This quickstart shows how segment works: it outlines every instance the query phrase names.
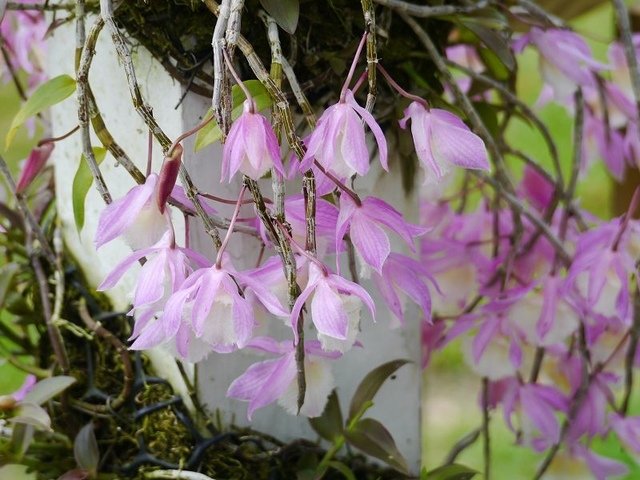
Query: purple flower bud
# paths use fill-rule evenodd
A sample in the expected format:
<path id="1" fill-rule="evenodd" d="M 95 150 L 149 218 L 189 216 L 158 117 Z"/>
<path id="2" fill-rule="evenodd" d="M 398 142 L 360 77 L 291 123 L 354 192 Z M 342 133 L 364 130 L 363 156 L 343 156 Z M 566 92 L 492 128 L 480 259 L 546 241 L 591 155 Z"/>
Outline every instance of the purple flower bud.
<path id="1" fill-rule="evenodd" d="M 55 146 L 53 142 L 47 142 L 40 146 L 35 147 L 30 153 L 24 165 L 17 183 L 16 188 L 17 193 L 22 193 L 32 182 L 44 167 L 52 152 Z"/>

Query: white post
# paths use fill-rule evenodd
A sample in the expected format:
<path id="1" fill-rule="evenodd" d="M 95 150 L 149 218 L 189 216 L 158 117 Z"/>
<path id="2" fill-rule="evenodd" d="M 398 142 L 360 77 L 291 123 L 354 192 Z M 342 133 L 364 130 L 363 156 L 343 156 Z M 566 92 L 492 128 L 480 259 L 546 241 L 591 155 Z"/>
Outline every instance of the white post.
<path id="1" fill-rule="evenodd" d="M 389 330 L 389 314 L 380 299 L 374 297 L 378 308 L 377 324 L 363 312 L 360 340 L 365 348 L 354 348 L 334 365 L 333 371 L 344 413 L 357 385 L 370 370 L 387 361 L 402 358 L 414 362 L 401 368 L 382 388 L 375 399 L 375 405 L 366 415 L 380 421 L 389 429 L 413 471 L 418 473 L 421 456 L 421 406 L 420 325 L 417 309 L 405 328 Z M 117 241 L 105 246 L 96 254 L 93 241 L 99 214 L 104 207 L 101 199 L 93 188 L 87 197 L 85 227 L 79 236 L 74 224 L 71 196 L 73 178 L 82 152 L 79 135 L 58 144 L 52 156 L 56 171 L 56 185 L 59 213 L 63 223 L 65 242 L 82 267 L 93 286 L 98 285 L 109 271 L 130 252 L 124 243 Z M 146 164 L 148 130 L 132 107 L 124 73 L 108 34 L 103 32 L 98 42 L 90 76 L 90 83 L 107 126 L 116 140 L 143 172 Z M 135 50 L 134 61 L 139 82 L 159 124 L 171 138 L 196 125 L 210 106 L 210 100 L 190 93 L 176 109 L 183 90 L 141 46 Z M 246 404 L 225 397 L 229 383 L 260 357 L 242 352 L 226 355 L 212 354 L 198 366 L 201 401 L 212 411 L 218 409 L 226 422 L 247 425 Z M 234 199 L 239 191 L 239 183 L 223 184 L 219 181 L 221 149 L 218 145 L 193 153 L 193 138 L 184 142 L 184 163 L 199 189 Z M 317 439 L 305 418 L 291 416 L 276 405 L 256 411 L 251 426 L 286 441 L 301 437 Z M 65 72 L 73 76 L 74 32 L 72 25 L 54 29 L 49 45 L 48 68 L 51 77 Z M 386 175 L 370 181 L 369 192 L 386 199 L 400 210 L 417 211 L 417 200 L 405 197 L 398 175 Z M 117 167 L 110 155 L 100 167 L 114 198 L 120 197 L 135 184 L 122 167 Z M 242 234 L 236 234 L 231 251 L 236 268 L 252 267 L 258 254 L 258 241 Z M 70 99 L 52 109 L 53 136 L 67 131 L 78 123 L 74 101 Z M 117 310 L 126 310 L 135 275 L 130 274 L 109 294 Z M 193 225 L 190 246 L 210 256 L 212 252 L 210 238 Z M 166 356 L 152 353 L 152 362 L 167 376 L 176 370 Z M 154 152 L 154 168 L 158 170 L 163 155 L 157 143 Z M 182 238 L 180 218 L 176 214 L 177 238 Z M 371 292 L 375 291 L 367 281 L 364 286 Z M 174 386 L 180 389 L 180 382 L 174 379 Z M 101 146 L 94 136 L 94 146 Z"/>

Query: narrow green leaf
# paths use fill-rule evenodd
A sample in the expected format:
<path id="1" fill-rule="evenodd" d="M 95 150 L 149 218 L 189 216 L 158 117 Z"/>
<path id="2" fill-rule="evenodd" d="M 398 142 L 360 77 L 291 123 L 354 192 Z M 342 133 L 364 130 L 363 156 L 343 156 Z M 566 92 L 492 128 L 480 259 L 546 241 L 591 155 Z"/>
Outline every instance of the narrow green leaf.
<path id="1" fill-rule="evenodd" d="M 290 34 L 294 34 L 298 24 L 300 7 L 299 0 L 260 0 L 260 3 L 267 12 L 283 30 Z"/>
<path id="2" fill-rule="evenodd" d="M 74 457 L 79 467 L 92 473 L 95 474 L 99 465 L 100 455 L 98 446 L 93 427 L 93 423 L 89 422 L 78 433 L 74 441 Z"/>
<path id="3" fill-rule="evenodd" d="M 392 436 L 384 426 L 376 420 L 370 418 L 366 418 L 357 422 L 353 428 L 345 433 L 345 437 L 348 443 L 367 454 L 379 459 L 383 461 L 393 468 L 404 474 L 408 474 L 408 467 L 406 461 L 399 451 Z"/>
<path id="4" fill-rule="evenodd" d="M 59 394 L 71 385 L 77 380 L 70 376 L 57 376 L 55 377 L 47 378 L 40 381 L 34 385 L 33 389 L 28 392 L 24 398 L 24 402 L 41 405 Z"/>
<path id="5" fill-rule="evenodd" d="M 0 468 L 0 478 L 4 479 L 21 480 L 36 480 L 37 476 L 35 471 L 29 472 L 28 474 L 28 468 L 26 465 L 14 464 L 6 464 Z"/>
<path id="6" fill-rule="evenodd" d="M 324 439 L 333 442 L 335 438 L 343 432 L 344 424 L 339 402 L 337 395 L 336 390 L 334 389 L 328 399 L 326 406 L 321 416 L 313 418 L 309 418 L 309 422 L 314 431 Z"/>
<path id="7" fill-rule="evenodd" d="M 215 120 L 210 122 L 197 133 L 195 141 L 194 150 L 198 151 L 207 146 L 220 140 L 222 136 L 221 131 Z M 244 82 L 245 87 L 248 89 L 254 100 L 257 110 L 261 111 L 272 105 L 272 100 L 269 94 L 260 81 L 256 80 L 249 80 Z M 243 103 L 246 98 L 243 91 L 237 84 L 232 87 L 232 103 L 233 107 L 231 116 L 232 120 L 236 120 L 243 112 Z M 205 116 L 205 119 L 213 115 L 210 109 Z"/>
<path id="8" fill-rule="evenodd" d="M 480 39 L 485 46 L 495 53 L 506 68 L 510 71 L 514 71 L 516 67 L 516 61 L 510 45 L 506 37 L 499 32 L 483 25 L 470 18 L 463 18 L 459 22 Z"/>
<path id="9" fill-rule="evenodd" d="M 350 406 L 348 419 L 347 423 L 358 413 L 365 403 L 372 401 L 379 389 L 389 376 L 391 376 L 398 368 L 410 362 L 407 360 L 401 359 L 389 362 L 379 366 L 367 374 L 358 387 L 352 399 Z"/>
<path id="10" fill-rule="evenodd" d="M 477 471 L 463 465 L 457 464 L 452 464 L 439 467 L 426 473 L 426 480 L 469 480 L 479 473 Z"/>
<path id="11" fill-rule="evenodd" d="M 33 439 L 35 432 L 35 428 L 31 425 L 20 423 L 16 423 L 13 427 L 11 437 L 11 449 L 16 459 L 20 459 L 26 452 Z"/>
<path id="12" fill-rule="evenodd" d="M 328 463 L 330 467 L 338 471 L 343 475 L 346 480 L 357 480 L 352 470 L 345 464 L 341 462 L 337 461 L 332 461 Z"/>
<path id="13" fill-rule="evenodd" d="M 83 229 L 85 218 L 85 202 L 86 196 L 93 182 L 93 177 L 84 154 L 82 154 L 79 165 L 74 178 L 72 186 L 72 203 L 74 218 L 78 232 Z M 94 147 L 93 151 L 97 164 L 100 165 L 106 156 L 107 150 L 101 147 Z"/>
<path id="14" fill-rule="evenodd" d="M 76 87 L 76 83 L 74 79 L 67 75 L 61 75 L 51 79 L 38 87 L 22 106 L 14 118 L 5 139 L 5 148 L 9 148 L 16 134 L 19 127 L 29 118 L 64 100 L 74 92 Z"/>
<path id="15" fill-rule="evenodd" d="M 19 270 L 19 265 L 15 263 L 8 263 L 0 267 L 0 308 L 3 306 L 6 296 L 14 276 Z"/>

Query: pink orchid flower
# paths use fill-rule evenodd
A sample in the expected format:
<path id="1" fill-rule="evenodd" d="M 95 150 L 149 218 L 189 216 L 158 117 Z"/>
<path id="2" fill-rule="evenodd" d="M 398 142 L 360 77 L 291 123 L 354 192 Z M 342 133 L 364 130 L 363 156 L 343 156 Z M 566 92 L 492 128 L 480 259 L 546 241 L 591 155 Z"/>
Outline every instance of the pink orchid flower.
<path id="1" fill-rule="evenodd" d="M 421 308 L 427 322 L 431 323 L 431 296 L 425 280 L 429 280 L 435 286 L 435 281 L 421 263 L 407 256 L 396 253 L 391 253 L 383 265 L 381 274 L 374 274 L 373 279 L 385 303 L 397 320 L 399 325 L 405 325 L 405 315 L 404 298 L 408 297 Z"/>
<path id="2" fill-rule="evenodd" d="M 523 35 L 514 42 L 514 51 L 521 52 L 528 43 L 533 44 L 538 50 L 540 54 L 540 69 L 545 82 L 546 88 L 541 95 L 538 103 L 545 103 L 552 95 L 561 103 L 569 102 L 577 86 L 594 87 L 595 83 L 593 72 L 608 68 L 607 66 L 594 60 L 590 48 L 584 39 L 570 30 L 554 29 L 543 30 L 537 27 L 533 27 L 528 34 Z"/>
<path id="3" fill-rule="evenodd" d="M 158 182 L 158 174 L 150 174 L 144 184 L 135 186 L 123 197 L 114 201 L 105 207 L 100 216 L 95 238 L 96 249 L 122 235 L 130 246 L 135 250 L 152 246 L 160 240 L 167 230 L 172 228 L 168 209 L 161 211 L 156 201 Z"/>
<path id="4" fill-rule="evenodd" d="M 372 298 L 361 286 L 342 277 L 331 273 L 326 268 L 322 268 L 313 262 L 308 262 L 308 283 L 297 299 L 291 313 L 291 323 L 296 343 L 298 340 L 297 325 L 301 311 L 306 301 L 311 298 L 310 306 L 311 318 L 318 332 L 318 337 L 324 348 L 344 352 L 354 344 L 357 333 L 359 317 L 360 303 L 364 303 L 368 308 L 372 316 L 375 317 L 375 308 Z"/>
<path id="5" fill-rule="evenodd" d="M 593 475 L 594 480 L 609 480 L 614 477 L 625 475 L 630 471 L 625 464 L 607 457 L 597 454 L 582 444 L 577 443 L 570 446 L 570 452 L 576 457 L 584 461 Z"/>
<path id="6" fill-rule="evenodd" d="M 256 337 L 247 344 L 248 348 L 279 355 L 279 358 L 259 362 L 252 365 L 228 387 L 227 396 L 249 402 L 247 416 L 250 421 L 254 412 L 277 400 L 279 404 L 292 414 L 297 414 L 297 373 L 295 357 L 295 348 L 291 342 L 278 342 L 268 337 Z M 328 397 L 334 387 L 334 380 L 326 359 L 337 359 L 341 354 L 334 352 L 325 352 L 317 340 L 305 341 L 305 370 L 307 385 L 305 401 L 299 413 L 308 417 L 316 417 L 322 414 Z"/>
<path id="7" fill-rule="evenodd" d="M 172 232 L 167 232 L 158 243 L 151 247 L 134 252 L 115 267 L 98 288 L 100 292 L 114 287 L 128 270 L 141 259 L 145 257 L 146 261 L 138 273 L 136 286 L 133 294 L 132 303 L 133 309 L 128 313 L 135 317 L 134 329 L 130 339 L 135 339 L 147 328 L 156 328 L 154 319 L 154 315 L 161 312 L 169 297 L 179 289 L 189 274 L 193 273 L 192 263 L 202 268 L 208 267 L 210 263 L 206 258 L 194 251 L 186 248 L 178 247 L 174 244 Z"/>
<path id="8" fill-rule="evenodd" d="M 475 134 L 455 115 L 445 110 L 437 109 L 428 109 L 419 102 L 414 101 L 405 110 L 405 116 L 400 122 L 401 128 L 406 128 L 408 120 L 411 119 L 411 130 L 418 158 L 423 168 L 425 176 L 424 184 L 437 182 L 448 173 L 452 165 L 470 169 L 489 170 L 489 164 L 484 142 Z"/>
<path id="9" fill-rule="evenodd" d="M 627 321 L 631 312 L 631 297 L 629 276 L 635 271 L 635 262 L 633 257 L 626 249 L 630 235 L 624 235 L 618 248 L 614 250 L 612 245 L 619 229 L 619 224 L 616 220 L 591 230 L 581 235 L 577 243 L 575 257 L 570 269 L 567 281 L 570 285 L 574 286 L 578 294 L 578 300 L 585 311 L 608 317 L 616 316 L 623 321 Z"/>
<path id="10" fill-rule="evenodd" d="M 612 413 L 609 417 L 609 423 L 614 432 L 618 435 L 619 439 L 631 450 L 640 455 L 640 416 L 631 416 L 625 417 L 617 413 Z"/>
<path id="11" fill-rule="evenodd" d="M 554 387 L 540 384 L 520 384 L 516 378 L 507 379 L 502 394 L 503 413 L 505 422 L 514 433 L 520 432 L 522 435 L 518 442 L 531 447 L 540 453 L 560 441 L 561 427 L 557 417 L 557 413 L 567 413 L 569 406 L 568 399 Z M 518 414 L 520 422 L 517 429 L 513 423 L 512 418 L 514 413 Z"/>
<path id="12" fill-rule="evenodd" d="M 3 40 L 3 46 L 7 50 L 12 69 L 25 71 L 28 75 L 28 84 L 31 89 L 46 79 L 46 75 L 41 65 L 46 49 L 45 35 L 47 31 L 48 25 L 42 12 L 30 11 L 7 11 L 5 17 L 0 23 L 0 36 Z M 0 78 L 6 81 L 10 79 L 9 69 L 2 67 L 0 71 Z M 5 63 L 1 58 L 0 63 Z M 28 3 L 22 1 L 18 3 Z"/>
<path id="13" fill-rule="evenodd" d="M 242 114 L 232 125 L 223 150 L 222 170 L 221 179 L 230 182 L 238 171 L 255 180 L 261 179 L 273 166 L 280 175 L 285 176 L 280 157 L 280 148 L 275 134 L 270 124 L 264 116 L 255 112 L 256 108 L 252 100 L 245 100 L 244 105 L 244 110 Z"/>
<path id="14" fill-rule="evenodd" d="M 200 360 L 212 351 L 226 353 L 244 347 L 250 339 L 255 323 L 255 319 L 252 302 L 240 293 L 239 286 L 246 285 L 266 308 L 273 314 L 283 316 L 288 315 L 276 297 L 263 286 L 232 268 L 226 256 L 222 265 L 199 269 L 187 277 L 179 289 L 170 296 L 158 321 L 143 330 L 132 345 L 131 349 L 147 349 L 168 342 L 168 346 L 178 356 L 192 362 Z"/>
<path id="15" fill-rule="evenodd" d="M 366 197 L 359 206 L 349 195 L 343 194 L 340 199 L 340 211 L 336 226 L 336 251 L 340 251 L 340 246 L 348 230 L 356 251 L 365 263 L 381 275 L 383 266 L 391 251 L 389 239 L 381 225 L 385 226 L 397 234 L 415 251 L 413 244 L 416 237 L 426 233 L 428 229 L 407 223 L 400 212 L 379 198 L 373 197 Z"/>
<path id="16" fill-rule="evenodd" d="M 310 136 L 305 156 L 301 161 L 301 168 L 304 172 L 310 168 L 314 158 L 326 169 L 340 179 L 351 177 L 355 173 L 362 176 L 366 175 L 370 166 L 368 149 L 367 148 L 363 121 L 368 125 L 374 135 L 378 146 L 380 163 L 384 169 L 388 171 L 387 154 L 387 145 L 383 132 L 371 114 L 365 109 L 358 105 L 350 89 L 346 91 L 344 100 L 326 109 L 319 120 L 317 126 Z"/>

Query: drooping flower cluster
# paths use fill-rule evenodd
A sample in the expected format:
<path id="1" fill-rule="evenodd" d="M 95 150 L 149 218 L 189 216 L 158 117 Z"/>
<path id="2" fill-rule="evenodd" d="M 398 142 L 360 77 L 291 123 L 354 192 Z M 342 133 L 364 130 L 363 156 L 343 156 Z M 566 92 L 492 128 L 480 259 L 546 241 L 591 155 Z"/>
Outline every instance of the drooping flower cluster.
<path id="1" fill-rule="evenodd" d="M 162 347 L 183 360 L 196 362 L 213 352 L 226 353 L 241 349 L 251 349 L 278 356 L 255 364 L 230 385 L 228 395 L 249 402 L 248 417 L 258 409 L 276 400 L 294 414 L 297 409 L 297 359 L 301 340 L 298 329 L 302 322 L 315 333 L 315 339 L 306 334 L 304 344 L 307 393 L 300 413 L 310 416 L 319 416 L 334 385 L 329 363 L 358 344 L 358 334 L 380 309 L 357 277 L 372 278 L 395 326 L 422 319 L 418 316 L 407 318 L 406 300 L 413 301 L 430 318 L 432 275 L 417 260 L 399 251 L 389 233 L 403 240 L 409 250 L 416 252 L 416 240 L 429 230 L 406 221 L 402 213 L 380 197 L 362 196 L 346 185 L 357 176 L 365 176 L 372 165 L 364 126 L 370 129 L 376 142 L 378 159 L 384 171 L 388 169 L 386 137 L 371 113 L 359 104 L 347 84 L 338 103 L 327 108 L 305 141 L 306 151 L 285 170 L 277 138 L 267 119 L 258 112 L 252 98 L 246 99 L 244 111 L 232 125 L 224 146 L 220 178 L 228 183 L 241 175 L 256 181 L 269 172 L 276 178 L 294 180 L 310 170 L 318 175 L 313 230 L 315 248 L 308 248 L 309 224 L 307 198 L 296 192 L 283 198 L 286 226 L 278 222 L 267 224 L 258 217 L 241 219 L 245 226 L 256 226 L 256 236 L 275 253 L 282 253 L 281 238 L 273 236 L 273 228 L 281 228 L 293 257 L 261 255 L 257 267 L 245 271 L 236 267 L 225 249 L 237 223 L 247 180 L 241 191 L 224 240 L 213 263 L 189 248 L 177 245 L 171 217 L 171 203 L 191 205 L 176 183 L 175 161 L 182 153 L 181 146 L 166 158 L 160 174 L 150 174 L 144 183 L 107 206 L 101 215 L 95 240 L 97 248 L 121 235 L 134 251 L 104 281 L 100 289 L 112 288 L 138 261 L 141 265 L 131 301 L 134 320 L 131 349 Z M 407 110 L 418 155 L 428 181 L 437 181 L 455 166 L 489 170 L 484 143 L 458 117 L 441 109 L 429 109 L 425 102 L 410 104 Z M 276 328 L 289 328 L 288 341 L 280 342 L 262 335 L 266 327 Z M 349 269 L 354 277 L 348 280 L 343 272 L 345 263 L 361 267 Z M 296 286 L 290 284 L 285 274 L 295 267 Z"/>
<path id="2" fill-rule="evenodd" d="M 434 278 L 440 290 L 432 298 L 434 324 L 425 324 L 423 343 L 427 360 L 455 340 L 460 341 L 469 369 L 487 380 L 487 395 L 481 395 L 481 408 L 500 409 L 518 444 L 549 455 L 554 465 L 578 463 L 589 469 L 595 478 L 604 479 L 623 474 L 629 469 L 622 463 L 594 452 L 593 446 L 599 438 L 615 438 L 631 452 L 638 452 L 639 419 L 628 411 L 629 372 L 640 366 L 640 356 L 632 332 L 637 320 L 639 234 L 640 222 L 633 219 L 640 199 L 640 191 L 636 189 L 627 211 L 610 220 L 603 221 L 565 198 L 567 187 L 558 176 L 522 155 L 526 162 L 520 182 L 512 187 L 518 198 L 497 207 L 485 194 L 480 202 L 469 200 L 469 190 L 454 193 L 452 203 L 423 194 L 421 224 L 430 227 L 421 243 L 421 264 Z M 594 59 L 585 40 L 569 30 L 535 28 L 517 40 L 513 50 L 520 51 L 527 44 L 537 48 L 544 85 L 538 104 L 556 101 L 574 115 L 583 107 L 582 143 L 574 148 L 576 184 L 582 180 L 591 164 L 602 161 L 613 178 L 623 182 L 629 169 L 637 167 L 640 151 L 637 147 L 638 116 L 623 45 L 615 43 L 610 46 L 608 65 Z M 577 89 L 583 91 L 584 107 L 575 101 Z M 455 62 L 467 62 L 469 56 L 451 55 Z M 635 36 L 634 45 L 639 55 L 640 36 Z M 514 206 L 530 213 L 525 216 L 516 213 Z"/>

